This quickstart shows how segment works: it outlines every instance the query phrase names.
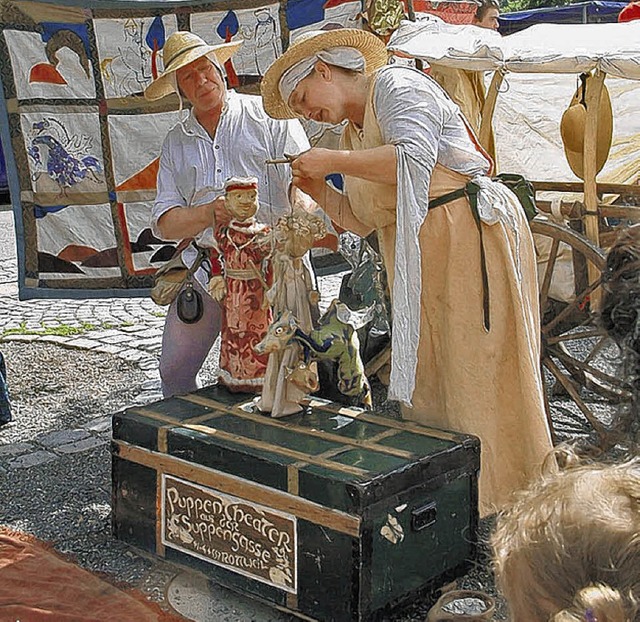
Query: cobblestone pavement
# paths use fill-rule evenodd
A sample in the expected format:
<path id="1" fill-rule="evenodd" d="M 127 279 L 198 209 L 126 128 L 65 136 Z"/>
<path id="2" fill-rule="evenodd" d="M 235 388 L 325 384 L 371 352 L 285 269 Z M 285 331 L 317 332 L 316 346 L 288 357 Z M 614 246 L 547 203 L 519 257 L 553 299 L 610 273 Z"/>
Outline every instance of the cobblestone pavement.
<path id="1" fill-rule="evenodd" d="M 161 346 L 161 337 L 166 309 L 158 306 L 149 298 L 84 299 L 46 299 L 19 301 L 18 296 L 16 247 L 12 212 L 0 211 L 0 333 L 5 341 L 41 342 L 58 344 L 67 348 L 98 351 L 114 355 L 126 360 L 138 363 L 153 382 L 146 385 L 149 391 L 156 388 L 156 395 L 150 395 L 154 400 L 157 396 L 158 378 L 157 364 Z"/>

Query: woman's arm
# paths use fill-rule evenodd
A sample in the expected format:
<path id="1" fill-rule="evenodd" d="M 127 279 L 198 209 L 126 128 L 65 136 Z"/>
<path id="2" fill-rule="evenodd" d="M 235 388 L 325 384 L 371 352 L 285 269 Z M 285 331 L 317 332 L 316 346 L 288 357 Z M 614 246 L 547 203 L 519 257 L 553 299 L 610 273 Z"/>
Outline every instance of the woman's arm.
<path id="1" fill-rule="evenodd" d="M 354 215 L 347 195 L 336 191 L 327 184 L 324 177 L 315 179 L 314 178 L 302 177 L 294 173 L 293 184 L 295 186 L 313 198 L 335 224 L 342 228 L 364 237 L 374 230 L 362 224 Z"/>
<path id="2" fill-rule="evenodd" d="M 313 148 L 300 155 L 292 164 L 293 176 L 320 179 L 324 179 L 328 174 L 336 173 L 384 184 L 395 185 L 397 181 L 396 172 L 397 161 L 395 145 L 390 144 L 359 151 L 335 150 L 320 148 Z"/>

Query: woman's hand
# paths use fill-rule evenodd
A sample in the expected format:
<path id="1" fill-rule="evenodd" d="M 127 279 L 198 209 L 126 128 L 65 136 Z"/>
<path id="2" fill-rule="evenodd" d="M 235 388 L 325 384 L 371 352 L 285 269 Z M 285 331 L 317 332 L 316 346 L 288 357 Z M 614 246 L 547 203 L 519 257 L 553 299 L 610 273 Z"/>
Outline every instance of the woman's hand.
<path id="1" fill-rule="evenodd" d="M 297 176 L 294 174 L 291 184 L 298 188 L 303 192 L 313 198 L 320 206 L 324 201 L 325 196 L 326 183 L 324 178 L 319 178 L 315 179 L 311 178 Z"/>
<path id="2" fill-rule="evenodd" d="M 337 167 L 338 151 L 321 148 L 313 148 L 299 155 L 291 164 L 293 176 L 296 177 L 314 179 L 324 179 L 328 174 L 340 172 Z"/>

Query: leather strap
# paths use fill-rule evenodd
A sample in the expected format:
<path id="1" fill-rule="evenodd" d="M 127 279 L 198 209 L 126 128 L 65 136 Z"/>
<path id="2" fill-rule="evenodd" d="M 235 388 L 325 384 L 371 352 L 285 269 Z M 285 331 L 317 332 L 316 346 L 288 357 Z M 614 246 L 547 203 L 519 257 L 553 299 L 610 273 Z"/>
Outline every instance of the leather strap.
<path id="1" fill-rule="evenodd" d="M 431 200 L 429 203 L 429 209 L 435 208 L 461 198 L 467 197 L 478 232 L 480 244 L 480 262 L 483 292 L 483 324 L 486 331 L 490 332 L 490 303 L 488 275 L 485 252 L 483 241 L 482 225 L 478 210 L 478 195 L 480 188 L 475 182 L 469 181 L 464 187 L 451 192 Z"/>

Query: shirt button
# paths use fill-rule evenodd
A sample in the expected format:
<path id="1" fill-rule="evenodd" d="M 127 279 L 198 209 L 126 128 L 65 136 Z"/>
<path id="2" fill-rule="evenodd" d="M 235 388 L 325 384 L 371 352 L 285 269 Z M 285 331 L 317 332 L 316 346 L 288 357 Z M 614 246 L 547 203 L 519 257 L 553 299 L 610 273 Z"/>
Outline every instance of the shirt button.
<path id="1" fill-rule="evenodd" d="M 219 145 L 215 145 L 215 149 L 219 149 L 220 148 Z"/>
<path id="2" fill-rule="evenodd" d="M 221 173 L 223 171 L 221 169 L 217 169 L 217 173 Z"/>

